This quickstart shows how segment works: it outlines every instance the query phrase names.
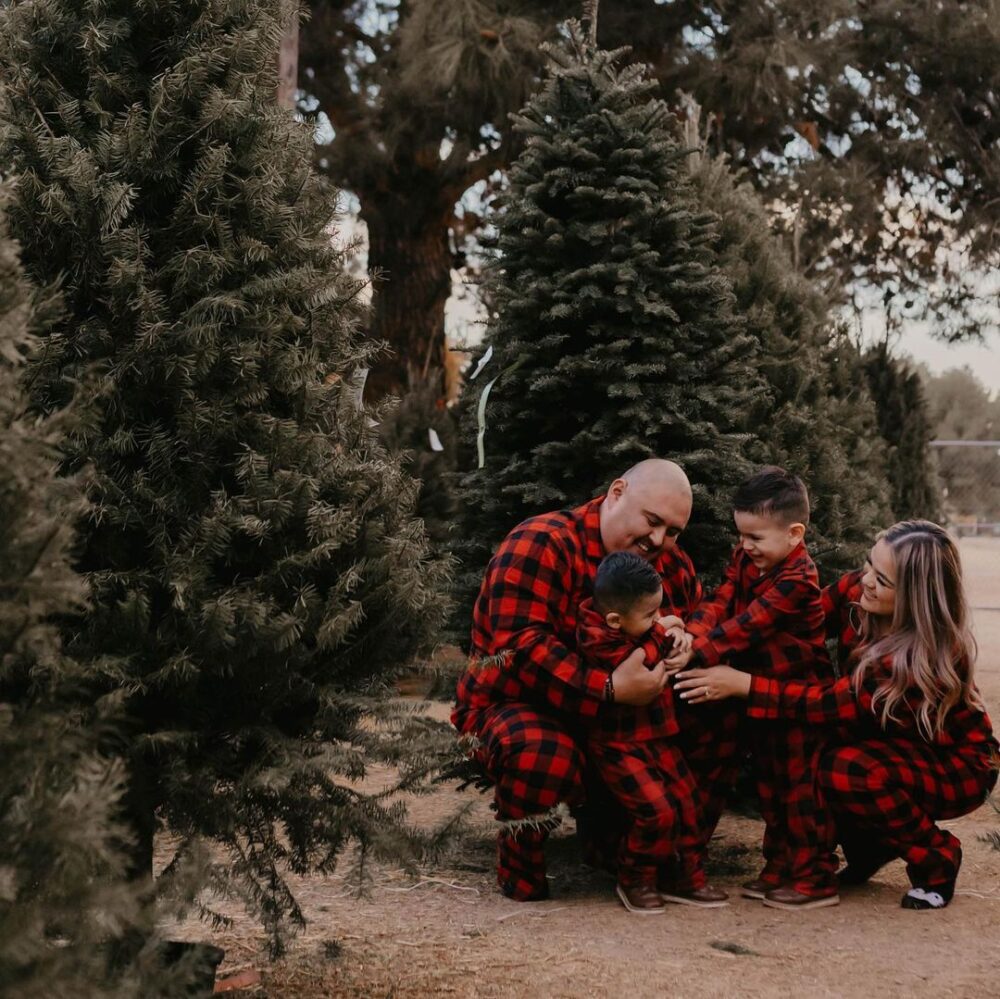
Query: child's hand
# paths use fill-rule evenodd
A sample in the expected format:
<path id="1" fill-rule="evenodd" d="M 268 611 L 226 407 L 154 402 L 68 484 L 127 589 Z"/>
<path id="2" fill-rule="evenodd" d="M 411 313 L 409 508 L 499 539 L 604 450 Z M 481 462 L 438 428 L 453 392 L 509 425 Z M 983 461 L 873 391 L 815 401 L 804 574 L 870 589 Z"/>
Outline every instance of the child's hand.
<path id="1" fill-rule="evenodd" d="M 657 623 L 665 630 L 669 632 L 675 628 L 679 628 L 683 631 L 684 625 L 683 619 L 675 615 L 663 615 L 657 619 Z"/>
<path id="2" fill-rule="evenodd" d="M 670 675 L 677 673 L 685 668 L 691 661 L 693 654 L 690 647 L 684 648 L 676 645 L 670 655 L 663 661 L 666 673 Z"/>
<path id="3" fill-rule="evenodd" d="M 688 633 L 684 630 L 684 626 L 680 619 L 673 616 L 669 616 L 660 619 L 658 622 L 668 636 L 674 639 L 674 651 L 689 651 L 693 643 L 693 636 Z M 676 622 L 667 624 L 663 622 Z"/>
<path id="4" fill-rule="evenodd" d="M 674 689 L 680 692 L 681 699 L 694 703 L 722 700 L 734 696 L 745 698 L 749 696 L 752 675 L 724 666 L 715 666 L 707 669 L 695 669 L 684 673 L 677 678 L 674 684 Z"/>

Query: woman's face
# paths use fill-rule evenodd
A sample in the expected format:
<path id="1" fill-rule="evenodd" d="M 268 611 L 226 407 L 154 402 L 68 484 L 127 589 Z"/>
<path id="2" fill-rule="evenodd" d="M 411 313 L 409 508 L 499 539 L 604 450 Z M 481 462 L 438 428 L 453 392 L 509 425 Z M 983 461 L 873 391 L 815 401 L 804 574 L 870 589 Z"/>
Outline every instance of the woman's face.
<path id="1" fill-rule="evenodd" d="M 880 539 L 874 546 L 865 562 L 862 578 L 862 592 L 860 602 L 862 609 L 875 616 L 891 618 L 895 607 L 895 585 L 896 581 L 894 556 L 890 547 L 884 539 Z"/>

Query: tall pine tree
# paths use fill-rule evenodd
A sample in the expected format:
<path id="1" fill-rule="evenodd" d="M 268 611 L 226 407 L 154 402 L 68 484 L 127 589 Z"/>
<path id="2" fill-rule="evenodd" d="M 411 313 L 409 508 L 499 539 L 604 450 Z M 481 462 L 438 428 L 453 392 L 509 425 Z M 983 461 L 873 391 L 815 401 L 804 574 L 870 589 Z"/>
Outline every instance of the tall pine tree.
<path id="1" fill-rule="evenodd" d="M 97 726 L 66 695 L 84 682 L 84 667 L 64 654 L 54 617 L 77 612 L 85 602 L 85 582 L 68 566 L 73 517 L 81 511 L 82 483 L 57 476 L 60 440 L 73 417 L 64 411 L 42 422 L 29 416 L 19 378 L 36 334 L 51 317 L 52 298 L 31 293 L 20 269 L 16 245 L 8 238 L 4 218 L 5 192 L 0 190 L 0 647 L 0 937 L 0 990 L 7 999 L 29 999 L 49 995 L 121 997 L 140 995 L 135 979 L 110 977 L 105 945 L 126 933 L 141 919 L 140 899 L 124 881 L 123 833 L 115 814 L 122 792 L 122 767 L 100 756 Z"/>
<path id="2" fill-rule="evenodd" d="M 798 273 L 787 251 L 771 232 L 764 205 L 748 183 L 741 183 L 724 158 L 709 158 L 693 152 L 690 159 L 693 177 L 704 204 L 719 214 L 721 223 L 712 247 L 733 286 L 739 314 L 745 319 L 747 331 L 761 342 L 760 370 L 771 392 L 747 413 L 747 426 L 759 439 L 748 454 L 757 462 L 781 465 L 803 478 L 810 492 L 812 511 L 809 546 L 827 576 L 857 566 L 876 532 L 889 518 L 886 453 L 877 429 L 874 406 L 861 377 L 842 383 L 840 375 L 846 365 L 859 374 L 859 352 L 831 319 L 831 309 L 821 290 Z M 697 128 L 686 129 L 689 147 L 698 146 Z"/>
<path id="3" fill-rule="evenodd" d="M 935 466 L 930 453 L 929 443 L 934 436 L 920 375 L 905 362 L 891 354 L 886 341 L 866 351 L 863 367 L 871 393 L 876 402 L 878 429 L 888 449 L 887 469 L 891 490 L 891 506 L 894 519 L 923 518 L 935 520 L 940 517 L 940 495 Z"/>
<path id="4" fill-rule="evenodd" d="M 458 550 L 462 564 L 456 625 L 466 621 L 485 564 L 505 533 L 527 515 L 585 502 L 633 463 L 654 454 L 680 461 L 693 483 L 695 514 L 683 542 L 702 567 L 717 570 L 732 541 L 729 495 L 748 467 L 742 456 L 747 441 L 731 430 L 762 391 L 756 369 L 757 344 L 734 313 L 731 289 L 712 259 L 715 217 L 699 208 L 667 106 L 650 96 L 654 87 L 639 66 L 623 67 L 622 53 L 598 50 L 571 21 L 566 42 L 549 50 L 550 70 L 538 94 L 515 119 L 515 127 L 526 136 L 526 149 L 511 169 L 510 188 L 498 217 L 499 257 L 492 290 L 496 311 L 483 345 L 493 357 L 464 395 L 466 441 L 474 441 L 480 403 L 491 385 L 485 408 L 484 465 L 463 475 Z"/>
<path id="5" fill-rule="evenodd" d="M 165 822 L 186 843 L 210 836 L 230 849 L 230 869 L 271 930 L 300 911 L 281 877 L 282 868 L 329 867 L 352 837 L 370 854 L 407 855 L 398 809 L 361 793 L 350 781 L 364 773 L 365 749 L 399 750 L 389 733 L 359 723 L 387 674 L 432 638 L 441 614 L 442 565 L 429 560 L 424 530 L 414 518 L 415 484 L 383 450 L 357 402 L 359 372 L 370 360 L 356 330 L 355 292 L 330 237 L 333 199 L 310 172 L 311 132 L 274 105 L 276 54 L 281 33 L 279 0 L 95 0 L 85 5 L 56 0 L 10 4 L 0 15 L 0 68 L 6 88 L 0 160 L 19 176 L 10 216 L 28 274 L 41 285 L 61 278 L 67 313 L 45 338 L 31 376 L 33 403 L 45 411 L 62 406 L 71 380 L 93 371 L 99 376 L 97 416 L 69 437 L 69 465 L 93 468 L 89 509 L 81 523 L 79 565 L 93 589 L 92 606 L 66 627 L 71 652 L 93 661 L 92 688 L 124 697 L 128 720 L 126 813 L 136 842 L 133 872 L 148 878 L 156 822 Z"/>

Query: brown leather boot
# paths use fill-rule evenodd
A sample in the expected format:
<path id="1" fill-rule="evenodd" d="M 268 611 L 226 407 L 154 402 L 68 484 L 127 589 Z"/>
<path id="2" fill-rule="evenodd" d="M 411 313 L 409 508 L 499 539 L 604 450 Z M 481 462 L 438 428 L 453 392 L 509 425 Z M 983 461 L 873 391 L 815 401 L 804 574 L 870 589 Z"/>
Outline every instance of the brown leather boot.
<path id="1" fill-rule="evenodd" d="M 802 910 L 837 905 L 840 900 L 836 889 L 829 889 L 829 893 L 817 896 L 807 895 L 799 892 L 790 886 L 783 886 L 768 891 L 764 898 L 764 905 L 770 907 L 793 910 Z"/>
<path id="2" fill-rule="evenodd" d="M 665 909 L 659 893 L 653 885 L 645 884 L 631 887 L 627 887 L 619 883 L 616 887 L 616 894 L 628 911 L 634 914 L 643 915 L 662 914 Z"/>
<path id="3" fill-rule="evenodd" d="M 721 889 L 706 884 L 703 888 L 681 891 L 671 889 L 667 890 L 661 889 L 660 896 L 664 902 L 670 902 L 698 907 L 709 908 L 723 907 L 728 905 L 728 893 Z"/>

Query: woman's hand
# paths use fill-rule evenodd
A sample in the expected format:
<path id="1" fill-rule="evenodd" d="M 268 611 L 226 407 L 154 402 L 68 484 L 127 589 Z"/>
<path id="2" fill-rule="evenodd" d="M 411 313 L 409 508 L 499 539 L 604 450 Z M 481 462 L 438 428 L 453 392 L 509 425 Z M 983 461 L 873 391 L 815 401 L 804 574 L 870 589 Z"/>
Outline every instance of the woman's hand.
<path id="1" fill-rule="evenodd" d="M 707 669 L 695 669 L 679 674 L 674 680 L 674 688 L 682 699 L 694 704 L 721 700 L 734 696 L 746 698 L 750 695 L 751 675 L 726 666 L 715 666 Z"/>

